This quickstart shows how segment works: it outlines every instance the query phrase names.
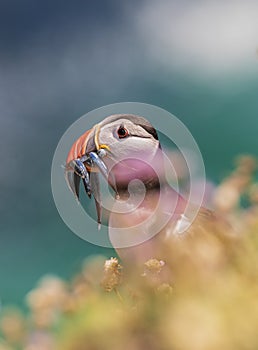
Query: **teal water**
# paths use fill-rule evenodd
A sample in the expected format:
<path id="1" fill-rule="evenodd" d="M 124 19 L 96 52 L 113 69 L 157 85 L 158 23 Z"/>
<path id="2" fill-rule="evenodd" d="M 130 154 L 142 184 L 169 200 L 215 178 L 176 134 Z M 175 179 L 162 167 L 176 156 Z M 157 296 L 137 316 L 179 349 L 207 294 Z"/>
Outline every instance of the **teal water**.
<path id="1" fill-rule="evenodd" d="M 71 232 L 60 219 L 53 202 L 50 186 L 50 167 L 54 146 L 58 141 L 58 135 L 53 135 L 51 141 L 52 148 L 46 151 L 43 158 L 45 168 L 39 177 L 27 176 L 27 163 L 21 170 L 21 177 L 24 181 L 18 192 L 15 185 L 4 190 L 8 193 L 6 209 L 2 207 L 3 219 L 1 223 L 0 270 L 0 294 L 3 303 L 21 303 L 25 294 L 33 287 L 38 279 L 46 273 L 56 274 L 68 279 L 79 267 L 84 258 L 90 254 L 102 253 L 108 256 L 113 255 L 114 251 L 94 246 L 82 240 Z M 216 182 L 223 178 L 231 168 L 233 158 L 240 153 L 252 153 L 257 155 L 258 115 L 257 89 L 258 85 L 246 86 L 236 95 L 216 94 L 199 87 L 198 94 L 182 85 L 180 89 L 165 87 L 154 83 L 139 85 L 134 93 L 129 90 L 120 95 L 118 100 L 136 100 L 158 105 L 168 110 L 180 118 L 187 126 L 195 138 L 201 150 L 204 160 L 208 178 Z M 34 159 L 34 164 L 36 176 L 42 168 Z M 39 146 L 44 147 L 45 140 L 39 139 Z M 24 151 L 28 146 L 24 139 Z M 11 197 L 12 201 L 7 205 Z M 29 178 L 28 183 L 24 180 Z"/>

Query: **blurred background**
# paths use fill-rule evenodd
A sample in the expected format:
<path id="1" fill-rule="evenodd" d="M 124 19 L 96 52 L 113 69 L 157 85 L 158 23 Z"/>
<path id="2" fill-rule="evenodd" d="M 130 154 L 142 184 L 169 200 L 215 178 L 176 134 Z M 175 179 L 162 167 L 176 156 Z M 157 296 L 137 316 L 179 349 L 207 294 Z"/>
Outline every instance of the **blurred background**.
<path id="1" fill-rule="evenodd" d="M 60 219 L 52 198 L 50 176 L 52 158 L 59 139 L 71 123 L 90 110 L 116 102 L 135 101 L 153 104 L 168 110 L 186 124 L 198 143 L 204 159 L 208 178 L 216 183 L 231 169 L 233 158 L 240 153 L 258 154 L 258 1 L 222 0 L 217 1 L 163 0 L 98 1 L 0 0 L 0 158 L 1 162 L 0 185 L 0 226 L 1 230 L 0 253 L 0 297 L 3 305 L 12 303 L 21 304 L 25 295 L 43 274 L 52 273 L 68 279 L 89 254 L 98 253 L 112 256 L 115 252 L 86 243 L 71 232 Z"/>

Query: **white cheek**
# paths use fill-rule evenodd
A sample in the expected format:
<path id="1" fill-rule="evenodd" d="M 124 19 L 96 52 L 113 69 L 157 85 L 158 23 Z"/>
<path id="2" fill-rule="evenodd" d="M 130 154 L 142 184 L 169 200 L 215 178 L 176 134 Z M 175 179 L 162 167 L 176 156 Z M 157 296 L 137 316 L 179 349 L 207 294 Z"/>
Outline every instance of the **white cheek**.
<path id="1" fill-rule="evenodd" d="M 147 137 L 146 138 L 142 137 L 137 137 L 131 136 L 120 139 L 114 132 L 114 126 L 106 126 L 102 131 L 99 136 L 99 143 L 108 145 L 112 154 L 112 158 L 118 161 L 128 158 L 132 158 L 135 157 L 144 159 L 146 158 L 151 160 L 156 153 L 159 146 L 159 142 L 153 138 Z"/>
<path id="2" fill-rule="evenodd" d="M 145 160 L 151 160 L 157 152 L 158 147 L 158 143 L 153 140 L 149 138 L 128 137 L 128 138 L 117 140 L 113 143 L 112 147 L 110 146 L 112 154 L 117 161 L 119 161 L 128 158 L 135 158 Z"/>
<path id="3" fill-rule="evenodd" d="M 125 154 L 123 155 L 128 155 L 128 149 L 129 151 L 129 156 L 143 155 L 152 158 L 155 154 L 157 150 L 158 146 L 158 143 L 153 140 L 154 139 L 148 138 L 130 137 L 128 138 L 120 141 L 124 141 L 125 142 L 120 142 L 121 153 Z"/>

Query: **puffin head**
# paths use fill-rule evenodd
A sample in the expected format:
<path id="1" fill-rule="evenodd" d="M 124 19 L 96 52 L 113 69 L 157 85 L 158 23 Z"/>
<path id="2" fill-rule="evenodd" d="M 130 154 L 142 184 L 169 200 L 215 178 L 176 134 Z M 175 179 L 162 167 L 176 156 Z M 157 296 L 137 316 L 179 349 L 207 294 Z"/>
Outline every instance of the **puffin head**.
<path id="1" fill-rule="evenodd" d="M 158 151 L 160 150 L 160 145 L 157 133 L 154 127 L 145 118 L 134 115 L 124 115 L 114 115 L 106 118 L 98 125 L 99 129 L 98 139 L 100 145 L 103 145 L 106 150 L 106 155 L 103 159 L 109 171 L 115 179 L 118 192 L 125 190 L 130 182 L 135 179 L 141 180 L 148 186 L 156 176 L 153 171 L 153 164 L 156 164 Z"/>
<path id="2" fill-rule="evenodd" d="M 109 184 L 120 197 L 127 192 L 129 183 L 133 180 L 139 180 L 144 183 L 147 189 L 157 188 L 159 185 L 158 176 L 155 170 L 161 168 L 160 145 L 157 132 L 150 122 L 141 116 L 129 114 L 117 114 L 106 117 L 103 121 L 95 125 L 76 140 L 69 151 L 66 163 L 66 177 L 68 185 L 79 199 L 79 183 L 82 178 L 87 193 L 90 197 L 93 188 L 96 188 L 96 179 L 99 172 L 103 175 Z M 98 188 L 93 194 L 98 203 Z"/>

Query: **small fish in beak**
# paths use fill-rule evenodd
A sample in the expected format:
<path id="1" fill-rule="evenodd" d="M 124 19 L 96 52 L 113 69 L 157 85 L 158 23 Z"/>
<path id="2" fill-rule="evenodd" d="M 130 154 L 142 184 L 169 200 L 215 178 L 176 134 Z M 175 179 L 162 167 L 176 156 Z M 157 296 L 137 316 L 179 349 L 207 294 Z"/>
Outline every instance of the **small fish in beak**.
<path id="1" fill-rule="evenodd" d="M 109 147 L 105 145 L 99 145 L 97 138 L 99 132 L 97 127 L 97 135 L 96 137 L 96 132 L 93 128 L 81 136 L 73 145 L 68 155 L 65 170 L 65 178 L 69 188 L 73 193 L 79 202 L 80 181 L 82 180 L 86 194 L 90 199 L 92 194 L 94 196 L 97 214 L 98 228 L 100 229 L 101 225 L 102 209 L 99 173 L 100 173 L 113 189 L 116 193 L 116 199 L 117 195 L 116 182 L 114 176 L 108 172 L 108 169 L 102 158 L 106 157 Z"/>

